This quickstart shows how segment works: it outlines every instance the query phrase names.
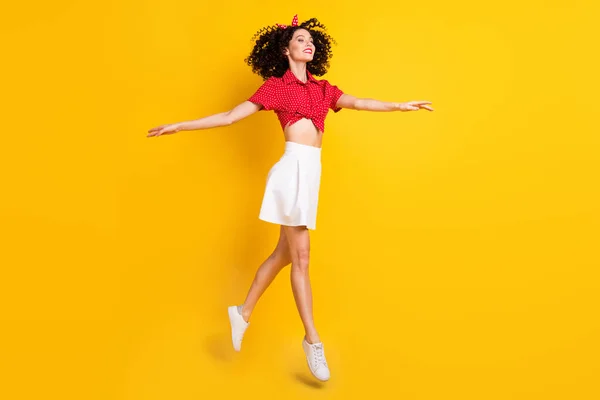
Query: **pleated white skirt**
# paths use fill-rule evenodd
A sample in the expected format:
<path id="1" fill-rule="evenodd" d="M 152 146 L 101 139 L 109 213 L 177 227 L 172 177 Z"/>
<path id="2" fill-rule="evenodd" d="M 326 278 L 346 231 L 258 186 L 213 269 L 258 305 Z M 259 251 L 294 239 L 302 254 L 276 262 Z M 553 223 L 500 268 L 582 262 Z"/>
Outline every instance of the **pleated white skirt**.
<path id="1" fill-rule="evenodd" d="M 316 223 L 321 173 L 321 148 L 296 143 L 287 141 L 285 145 L 285 151 L 281 158 L 270 170 L 267 177 L 265 190 L 259 216 L 261 220 L 272 223 L 290 226 L 305 226 L 309 229 L 316 230 Z"/>

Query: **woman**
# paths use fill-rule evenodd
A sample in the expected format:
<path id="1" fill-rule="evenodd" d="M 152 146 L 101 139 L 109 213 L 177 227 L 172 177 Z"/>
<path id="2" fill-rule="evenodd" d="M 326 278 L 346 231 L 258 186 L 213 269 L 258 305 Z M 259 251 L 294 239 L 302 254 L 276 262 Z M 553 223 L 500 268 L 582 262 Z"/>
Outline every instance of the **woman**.
<path id="1" fill-rule="evenodd" d="M 285 139 L 284 156 L 269 170 L 259 219 L 280 225 L 280 236 L 275 250 L 259 267 L 243 305 L 228 307 L 234 350 L 240 351 L 243 336 L 249 324 L 250 317 L 260 297 L 281 270 L 291 262 L 291 283 L 294 297 L 305 331 L 302 343 L 310 370 L 317 379 L 327 381 L 330 375 L 322 344 L 313 320 L 312 295 L 308 269 L 310 249 L 309 229 L 316 229 L 316 217 L 321 171 L 321 148 L 325 118 L 330 108 L 336 113 L 343 108 L 372 111 L 414 111 L 422 109 L 433 111 L 428 101 L 415 101 L 396 103 L 353 97 L 326 81 L 313 78 L 326 73 L 332 56 L 331 44 L 336 42 L 325 31 L 325 26 L 314 18 L 299 24 L 296 14 L 290 26 L 278 24 L 261 29 L 254 36 L 255 46 L 245 61 L 265 81 L 250 98 L 228 111 L 195 120 L 163 125 L 149 130 L 149 137 L 189 130 L 205 129 L 230 125 L 261 110 L 274 110 L 280 121 Z"/>

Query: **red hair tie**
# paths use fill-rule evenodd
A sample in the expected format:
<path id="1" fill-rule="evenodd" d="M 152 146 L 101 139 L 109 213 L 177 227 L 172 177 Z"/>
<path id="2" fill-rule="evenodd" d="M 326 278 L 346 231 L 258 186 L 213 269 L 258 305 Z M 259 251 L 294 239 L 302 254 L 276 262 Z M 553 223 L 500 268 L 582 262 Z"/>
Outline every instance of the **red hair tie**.
<path id="1" fill-rule="evenodd" d="M 298 26 L 298 15 L 296 14 L 293 18 L 291 27 L 292 26 L 294 27 L 297 26 Z M 287 25 L 277 23 L 276 25 L 280 28 L 282 29 L 286 29 L 287 27 Z"/>

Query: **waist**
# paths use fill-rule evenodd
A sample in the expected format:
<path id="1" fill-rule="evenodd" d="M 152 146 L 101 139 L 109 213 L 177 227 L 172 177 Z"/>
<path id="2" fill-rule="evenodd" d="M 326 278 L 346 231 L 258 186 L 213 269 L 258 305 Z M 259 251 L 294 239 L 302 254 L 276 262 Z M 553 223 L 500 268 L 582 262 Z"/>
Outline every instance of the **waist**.
<path id="1" fill-rule="evenodd" d="M 301 156 L 307 158 L 320 159 L 322 150 L 320 147 L 316 147 L 308 145 L 298 143 L 290 141 L 286 141 L 285 144 L 284 154 L 292 154 Z"/>
<path id="2" fill-rule="evenodd" d="M 297 143 L 317 147 L 321 147 L 322 143 L 322 134 L 314 124 L 312 120 L 303 118 L 294 123 L 289 122 L 284 128 L 285 141 Z"/>

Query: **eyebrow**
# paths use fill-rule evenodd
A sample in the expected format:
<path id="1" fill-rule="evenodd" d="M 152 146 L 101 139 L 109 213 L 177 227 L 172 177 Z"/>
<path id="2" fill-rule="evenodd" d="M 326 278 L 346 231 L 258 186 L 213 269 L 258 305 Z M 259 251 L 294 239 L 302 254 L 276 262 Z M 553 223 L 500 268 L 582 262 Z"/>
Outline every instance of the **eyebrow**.
<path id="1" fill-rule="evenodd" d="M 303 37 L 305 36 L 301 34 L 296 37 L 296 38 Z M 312 35 L 311 37 L 310 35 L 309 38 L 313 39 Z"/>

